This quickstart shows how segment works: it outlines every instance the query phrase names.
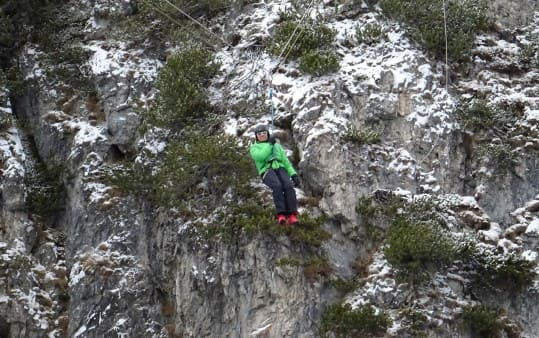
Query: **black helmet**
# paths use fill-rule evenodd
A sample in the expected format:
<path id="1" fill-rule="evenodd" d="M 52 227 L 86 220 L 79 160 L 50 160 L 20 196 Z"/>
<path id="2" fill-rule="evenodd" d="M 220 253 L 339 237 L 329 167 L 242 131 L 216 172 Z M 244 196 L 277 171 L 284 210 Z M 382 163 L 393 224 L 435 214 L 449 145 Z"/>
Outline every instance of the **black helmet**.
<path id="1" fill-rule="evenodd" d="M 268 132 L 269 130 L 268 126 L 263 124 L 256 126 L 254 132 L 256 133 L 254 134 L 265 131 Z"/>
<path id="2" fill-rule="evenodd" d="M 264 131 L 267 132 L 269 138 L 269 129 L 267 125 L 262 124 L 255 127 L 254 132 L 255 140 L 257 137 L 257 133 L 264 132 Z"/>

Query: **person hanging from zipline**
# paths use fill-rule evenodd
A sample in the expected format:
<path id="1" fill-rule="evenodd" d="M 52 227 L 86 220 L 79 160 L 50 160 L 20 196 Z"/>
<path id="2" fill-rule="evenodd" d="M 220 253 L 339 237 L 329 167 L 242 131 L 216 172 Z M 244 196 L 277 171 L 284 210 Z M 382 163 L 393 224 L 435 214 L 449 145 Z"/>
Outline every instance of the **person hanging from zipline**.
<path id="1" fill-rule="evenodd" d="M 299 223 L 298 216 L 296 194 L 294 188 L 300 186 L 300 180 L 296 172 L 291 163 L 288 159 L 284 150 L 280 144 L 276 142 L 275 136 L 270 134 L 268 127 L 265 125 L 260 125 L 255 128 L 255 142 L 250 148 L 250 154 L 255 163 L 259 175 L 263 181 L 273 192 L 273 198 L 276 210 L 278 223 L 292 225 Z"/>

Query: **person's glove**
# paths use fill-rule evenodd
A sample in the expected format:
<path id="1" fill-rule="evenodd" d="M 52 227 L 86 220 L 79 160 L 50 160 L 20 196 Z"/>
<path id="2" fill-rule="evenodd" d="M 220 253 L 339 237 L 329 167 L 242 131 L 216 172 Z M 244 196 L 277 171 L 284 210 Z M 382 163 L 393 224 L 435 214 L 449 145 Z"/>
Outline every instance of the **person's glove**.
<path id="1" fill-rule="evenodd" d="M 273 144 L 277 143 L 276 142 L 276 138 L 275 135 L 270 135 L 268 138 L 268 143 Z"/>
<path id="2" fill-rule="evenodd" d="M 293 182 L 295 188 L 299 187 L 301 183 L 300 179 L 298 175 L 293 175 L 291 178 Z"/>

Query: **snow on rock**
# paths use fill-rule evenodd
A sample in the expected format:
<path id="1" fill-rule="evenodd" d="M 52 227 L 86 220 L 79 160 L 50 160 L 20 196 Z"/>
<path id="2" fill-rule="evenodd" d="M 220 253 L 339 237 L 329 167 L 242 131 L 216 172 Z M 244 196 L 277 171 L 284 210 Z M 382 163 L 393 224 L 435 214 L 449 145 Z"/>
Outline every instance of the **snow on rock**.
<path id="1" fill-rule="evenodd" d="M 97 41 L 83 47 L 94 53 L 87 62 L 92 74 L 108 77 L 124 77 L 131 76 L 136 81 L 152 82 L 156 77 L 157 71 L 163 64 L 157 60 L 144 57 L 144 50 L 129 50 L 125 42 L 119 42 L 115 43 L 109 42 L 103 42 Z"/>
<path id="2" fill-rule="evenodd" d="M 494 222 L 493 222 L 491 223 L 490 224 L 490 228 L 487 230 L 480 230 L 479 229 L 478 234 L 483 241 L 490 243 L 497 243 L 498 239 L 499 239 L 502 232 L 502 230 L 499 224 Z"/>
<path id="3" fill-rule="evenodd" d="M 1 169 L 1 173 L 3 177 L 8 178 L 24 177 L 25 173 L 25 168 L 24 164 L 26 161 L 26 156 L 21 141 L 19 130 L 13 127 L 0 135 L 0 161 L 3 165 Z"/>
<path id="4" fill-rule="evenodd" d="M 365 304 L 376 304 L 380 306 L 385 304 L 393 298 L 396 297 L 397 289 L 396 280 L 395 282 L 393 269 L 387 261 L 382 253 L 378 253 L 373 256 L 373 261 L 369 267 L 369 276 L 364 286 L 351 294 L 345 301 L 351 305 L 353 309 Z"/>
<path id="5" fill-rule="evenodd" d="M 539 236 L 539 218 L 536 217 L 527 227 L 525 233 L 529 235 Z"/>

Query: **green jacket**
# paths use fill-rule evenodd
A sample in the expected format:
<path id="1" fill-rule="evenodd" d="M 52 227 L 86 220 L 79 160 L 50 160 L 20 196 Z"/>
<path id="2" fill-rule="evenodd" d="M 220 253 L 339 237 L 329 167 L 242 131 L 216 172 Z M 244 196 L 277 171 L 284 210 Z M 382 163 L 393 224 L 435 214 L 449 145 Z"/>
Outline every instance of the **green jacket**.
<path id="1" fill-rule="evenodd" d="M 273 145 L 267 142 L 255 142 L 250 148 L 250 154 L 254 161 L 259 175 L 261 176 L 270 168 L 275 169 L 284 168 L 291 177 L 297 173 L 288 159 L 284 150 L 280 144 L 276 143 Z M 273 161 L 270 160 L 274 157 Z"/>

